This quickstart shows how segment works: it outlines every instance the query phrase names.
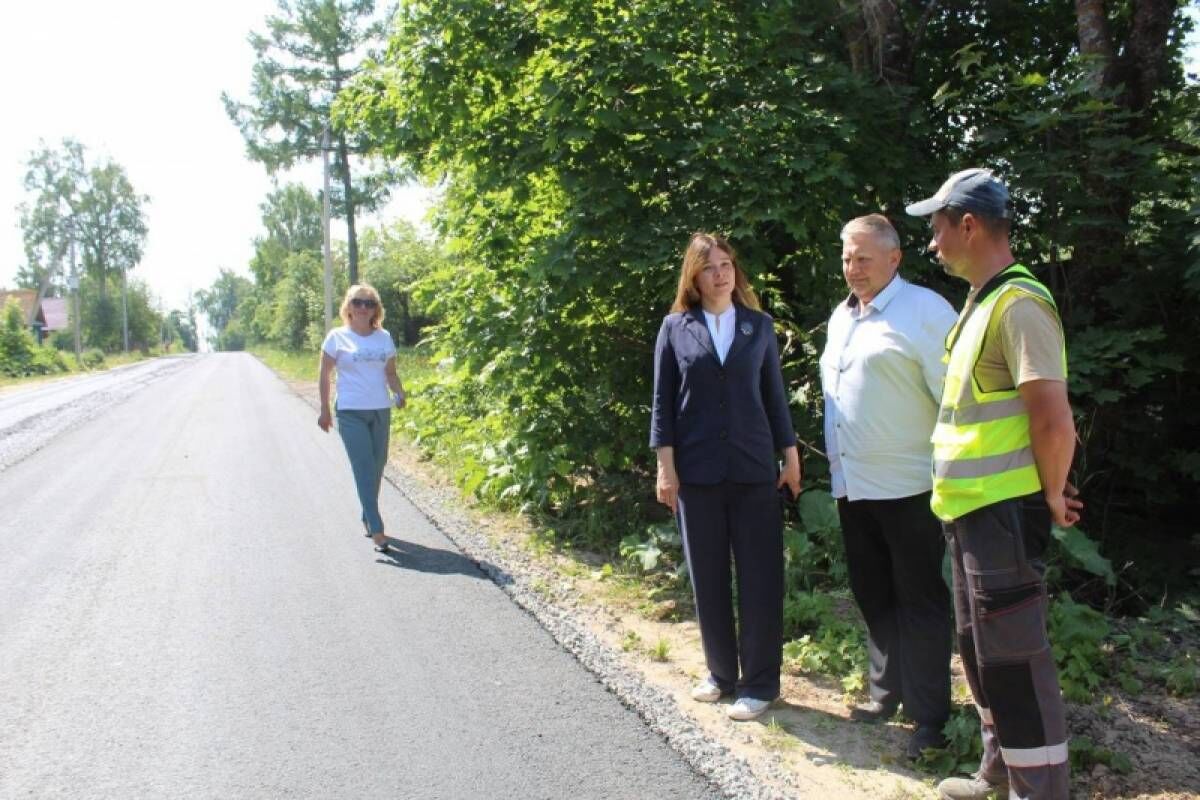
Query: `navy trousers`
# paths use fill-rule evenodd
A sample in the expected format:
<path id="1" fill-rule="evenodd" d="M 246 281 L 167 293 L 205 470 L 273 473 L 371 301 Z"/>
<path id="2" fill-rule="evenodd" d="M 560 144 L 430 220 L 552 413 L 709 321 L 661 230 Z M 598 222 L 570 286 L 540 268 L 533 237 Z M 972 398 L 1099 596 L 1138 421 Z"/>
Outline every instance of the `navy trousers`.
<path id="1" fill-rule="evenodd" d="M 779 695 L 782 654 L 783 575 L 782 506 L 774 483 L 739 484 L 726 481 L 715 485 L 683 484 L 678 491 L 677 517 L 694 592 L 698 620 L 710 678 L 724 691 L 736 691 L 737 696 L 771 701 Z M 732 566 L 736 565 L 737 613 L 735 622 L 732 592 Z"/>
<path id="2" fill-rule="evenodd" d="M 941 727 L 950 713 L 950 672 L 952 615 L 950 593 L 942 576 L 945 541 L 940 521 L 930 511 L 930 492 L 905 498 L 878 500 L 837 500 L 851 589 L 868 628 L 870 698 L 893 708 L 903 703 L 905 714 L 918 723 Z"/>

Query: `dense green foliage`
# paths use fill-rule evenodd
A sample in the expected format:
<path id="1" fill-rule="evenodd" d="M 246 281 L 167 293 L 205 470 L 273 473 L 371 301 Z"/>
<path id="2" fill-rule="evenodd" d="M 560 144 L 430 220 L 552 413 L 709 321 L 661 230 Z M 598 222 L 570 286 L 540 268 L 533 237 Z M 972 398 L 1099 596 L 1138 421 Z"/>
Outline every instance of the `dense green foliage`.
<path id="1" fill-rule="evenodd" d="M 69 274 L 79 277 L 81 304 L 81 337 L 84 345 L 110 351 L 133 348 L 145 350 L 161 341 L 164 320 L 146 286 L 127 277 L 141 260 L 148 231 L 144 215 L 149 198 L 136 192 L 122 166 L 108 159 L 91 161 L 83 144 L 66 138 L 58 149 L 44 145 L 28 157 L 24 185 L 30 199 L 21 205 L 20 213 L 27 263 L 17 274 L 18 285 L 37 290 L 44 296 L 66 296 Z M 73 340 L 54 339 L 61 349 L 73 349 Z"/>
<path id="2" fill-rule="evenodd" d="M 25 322 L 25 315 L 18 301 L 10 297 L 0 310 L 0 376 L 15 377 L 50 374 L 67 371 L 68 367 L 60 352 L 52 348 L 38 345 Z"/>
<path id="3" fill-rule="evenodd" d="M 219 350 L 240 350 L 250 346 L 266 346 L 286 350 L 315 352 L 325 334 L 321 211 L 319 199 L 298 183 L 273 190 L 260 206 L 265 234 L 255 239 L 255 252 L 248 266 L 254 280 L 223 269 L 211 286 L 196 293 L 197 303 L 208 319 L 212 346 Z M 443 268 L 444 259 L 438 247 L 426 240 L 409 224 L 400 220 L 390 226 L 367 229 L 362 236 L 361 280 L 377 287 L 387 312 L 384 324 L 397 342 L 412 345 L 419 339 L 421 328 L 433 320 L 427 307 L 413 296 L 413 287 L 428 275 Z M 333 324 L 341 324 L 336 315 L 348 285 L 345 253 L 339 248 L 333 253 Z"/>
<path id="4" fill-rule="evenodd" d="M 1200 292 L 1200 263 L 1189 247 L 1197 216 L 1197 87 L 1185 83 L 1179 64 L 1185 19 L 1173 2 L 1109 2 L 1102 32 L 1080 53 L 1083 19 L 1066 3 L 943 4 L 892 6 L 894 16 L 871 28 L 857 3 L 557 2 L 498 5 L 474 0 L 414 0 L 401 4 L 387 55 L 338 99 L 340 121 L 445 190 L 438 220 L 454 265 L 424 284 L 444 322 L 434 335 L 442 376 L 413 407 L 412 431 L 432 450 L 453 454 L 464 487 L 486 499 L 577 517 L 618 494 L 642 516 L 653 513 L 646 434 L 652 337 L 673 293 L 679 255 L 691 230 L 714 229 L 729 233 L 783 333 L 785 369 L 811 482 L 823 479 L 815 357 L 823 343 L 822 323 L 844 290 L 837 267 L 838 229 L 847 218 L 879 209 L 893 217 L 910 244 L 906 272 L 960 303 L 966 287 L 952 284 L 921 256 L 923 222 L 903 218 L 902 202 L 928 195 L 951 170 L 977 164 L 994 167 L 1012 185 L 1018 208 L 1016 251 L 1055 290 L 1063 309 L 1072 364 L 1072 394 L 1083 442 L 1075 476 L 1089 504 L 1084 523 L 1115 561 L 1125 563 L 1128 543 L 1150 535 L 1187 554 L 1200 474 L 1199 386 L 1186 378 L 1200 355 L 1196 315 L 1164 312 Z M 1186 559 L 1138 560 L 1126 588 L 1184 584 Z M 1126 599 L 1103 581 L 1094 600 Z"/>

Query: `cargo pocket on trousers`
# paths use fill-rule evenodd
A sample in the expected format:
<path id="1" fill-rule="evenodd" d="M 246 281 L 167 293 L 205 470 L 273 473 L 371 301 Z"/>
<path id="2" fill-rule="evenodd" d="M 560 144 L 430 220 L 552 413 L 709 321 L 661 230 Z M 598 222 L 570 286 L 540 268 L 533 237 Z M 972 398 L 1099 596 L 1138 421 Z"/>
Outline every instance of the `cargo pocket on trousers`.
<path id="1" fill-rule="evenodd" d="M 974 597 L 977 618 L 974 632 L 977 652 L 982 662 L 999 663 L 1022 660 L 1046 649 L 1049 645 L 1045 629 L 1046 597 L 1040 583 L 989 590 L 976 590 Z"/>

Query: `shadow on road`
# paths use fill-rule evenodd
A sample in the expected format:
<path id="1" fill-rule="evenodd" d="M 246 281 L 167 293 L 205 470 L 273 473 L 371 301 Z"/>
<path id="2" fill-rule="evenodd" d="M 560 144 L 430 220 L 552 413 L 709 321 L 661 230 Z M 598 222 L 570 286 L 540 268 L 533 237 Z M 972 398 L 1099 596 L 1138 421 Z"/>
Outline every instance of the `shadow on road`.
<path id="1" fill-rule="evenodd" d="M 432 548 L 392 537 L 388 537 L 389 551 L 386 555 L 381 554 L 376 560 L 377 563 L 399 568 L 435 574 L 450 575 L 459 575 L 488 580 L 488 572 L 494 571 L 490 564 L 476 562 L 457 552 L 442 549 Z"/>

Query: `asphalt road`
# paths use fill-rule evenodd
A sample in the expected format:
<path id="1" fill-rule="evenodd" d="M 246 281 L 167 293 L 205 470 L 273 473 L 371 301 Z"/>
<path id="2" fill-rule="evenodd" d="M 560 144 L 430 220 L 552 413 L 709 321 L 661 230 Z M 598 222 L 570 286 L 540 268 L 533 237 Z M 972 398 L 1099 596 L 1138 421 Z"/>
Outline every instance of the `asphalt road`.
<path id="1" fill-rule="evenodd" d="M 714 797 L 708 785 L 523 613 L 389 484 L 383 489 L 382 510 L 400 555 L 380 557 L 363 535 L 349 470 L 338 436 L 318 431 L 313 410 L 248 354 L 196 357 L 101 411 L 0 473 L 0 797 L 87 798 L 691 798 Z"/>

